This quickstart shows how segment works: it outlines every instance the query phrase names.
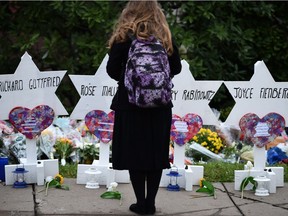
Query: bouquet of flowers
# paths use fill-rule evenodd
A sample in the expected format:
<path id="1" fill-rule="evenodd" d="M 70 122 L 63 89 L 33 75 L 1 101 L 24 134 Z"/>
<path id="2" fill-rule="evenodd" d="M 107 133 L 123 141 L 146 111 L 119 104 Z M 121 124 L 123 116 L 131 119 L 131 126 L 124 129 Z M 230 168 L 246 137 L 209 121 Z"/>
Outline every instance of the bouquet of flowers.
<path id="1" fill-rule="evenodd" d="M 57 155 L 58 154 L 60 156 L 61 160 L 61 164 L 64 165 L 66 164 L 66 159 L 71 155 L 74 150 L 74 146 L 72 141 L 70 139 L 62 137 L 63 138 L 57 138 L 54 147 Z"/>
<path id="2" fill-rule="evenodd" d="M 193 141 L 208 149 L 209 150 L 214 153 L 217 154 L 222 150 L 224 146 L 222 141 L 221 139 L 215 131 L 214 133 L 211 129 L 207 128 L 201 128 L 199 132 L 193 137 L 191 141 Z"/>
<path id="3" fill-rule="evenodd" d="M 39 141 L 39 147 L 40 149 L 48 158 L 53 159 L 54 159 L 53 151 L 54 151 L 53 147 L 55 143 L 56 139 L 54 131 L 52 130 L 52 126 L 46 129 L 41 132 L 41 135 L 37 141 L 37 144 Z"/>
<path id="4" fill-rule="evenodd" d="M 99 150 L 100 144 L 98 143 L 96 144 L 92 143 L 88 143 L 84 142 L 78 149 L 78 151 L 80 159 L 80 163 L 89 164 L 91 164 L 92 163 L 94 159 L 98 159 L 99 157 Z"/>

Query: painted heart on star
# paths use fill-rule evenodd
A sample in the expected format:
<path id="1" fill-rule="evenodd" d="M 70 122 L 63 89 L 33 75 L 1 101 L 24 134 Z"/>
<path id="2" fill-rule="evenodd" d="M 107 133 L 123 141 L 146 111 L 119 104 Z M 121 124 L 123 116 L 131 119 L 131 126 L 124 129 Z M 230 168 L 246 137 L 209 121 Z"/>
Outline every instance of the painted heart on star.
<path id="1" fill-rule="evenodd" d="M 170 136 L 172 141 L 181 146 L 188 142 L 195 135 L 196 135 L 201 128 L 203 124 L 202 118 L 199 115 L 195 114 L 189 113 L 182 117 L 182 118 L 177 115 L 173 114 L 172 116 L 172 120 Z"/>
<path id="2" fill-rule="evenodd" d="M 27 139 L 32 139 L 41 134 L 42 131 L 51 125 L 54 119 L 55 114 L 53 109 L 51 107 L 44 105 L 41 105 L 37 106 L 31 110 L 29 108 L 21 107 L 16 107 L 11 110 L 9 114 L 9 120 L 14 127 L 21 133 L 25 135 Z"/>
<path id="3" fill-rule="evenodd" d="M 114 122 L 114 111 L 111 111 L 111 112 L 107 114 L 103 111 L 99 110 L 93 110 L 86 114 L 85 119 L 85 123 L 91 133 L 92 133 L 99 139 L 104 143 L 108 143 L 112 139 Z"/>
<path id="4" fill-rule="evenodd" d="M 246 114 L 240 119 L 239 124 L 241 130 L 247 138 L 250 138 L 253 144 L 260 148 L 264 146 L 272 141 L 278 136 L 282 133 L 285 127 L 285 120 L 280 114 L 271 112 L 266 115 L 261 119 L 255 114 L 253 113 L 248 113 Z"/>

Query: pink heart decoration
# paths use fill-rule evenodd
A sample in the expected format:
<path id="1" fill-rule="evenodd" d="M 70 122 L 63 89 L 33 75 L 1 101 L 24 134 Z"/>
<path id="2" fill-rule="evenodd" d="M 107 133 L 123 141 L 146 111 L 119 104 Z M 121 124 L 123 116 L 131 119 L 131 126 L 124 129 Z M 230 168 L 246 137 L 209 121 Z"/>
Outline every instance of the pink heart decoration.
<path id="1" fill-rule="evenodd" d="M 41 134 L 42 131 L 51 125 L 54 119 L 54 112 L 52 108 L 48 106 L 44 105 L 41 105 L 37 106 L 31 110 L 27 108 L 23 107 L 16 107 L 11 110 L 9 114 L 9 120 L 14 127 L 21 133 L 25 135 L 27 139 L 32 139 Z"/>
<path id="2" fill-rule="evenodd" d="M 202 118 L 198 115 L 196 114 L 188 113 L 182 118 L 177 115 L 173 114 L 172 116 L 172 120 L 170 136 L 172 141 L 181 146 L 188 142 L 195 135 L 196 135 L 201 128 L 203 124 Z"/>
<path id="3" fill-rule="evenodd" d="M 112 138 L 113 134 L 114 118 L 114 111 L 111 111 L 111 112 L 107 114 L 103 111 L 99 110 L 93 110 L 86 114 L 85 119 L 85 123 L 91 133 L 92 133 L 104 143 L 108 143 Z"/>
<path id="4" fill-rule="evenodd" d="M 278 136 L 282 133 L 285 127 L 285 120 L 280 114 L 271 112 L 266 115 L 261 119 L 255 114 L 253 113 L 248 113 L 243 116 L 240 120 L 239 125 L 241 130 L 244 134 L 246 137 L 250 138 L 253 144 L 260 148 L 264 146 L 272 141 Z"/>

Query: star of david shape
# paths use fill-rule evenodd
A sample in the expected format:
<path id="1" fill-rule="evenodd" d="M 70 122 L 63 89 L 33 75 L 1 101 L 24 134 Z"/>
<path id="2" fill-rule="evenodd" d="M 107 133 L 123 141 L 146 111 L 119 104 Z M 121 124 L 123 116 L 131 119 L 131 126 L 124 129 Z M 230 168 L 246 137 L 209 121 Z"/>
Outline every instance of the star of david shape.
<path id="1" fill-rule="evenodd" d="M 173 97 L 172 99 L 174 104 L 173 113 L 180 115 L 184 115 L 191 112 L 200 115 L 205 124 L 214 124 L 218 121 L 208 104 L 219 88 L 223 81 L 196 81 L 189 70 L 189 66 L 186 61 L 182 61 L 182 72 L 173 79 L 174 86 L 173 91 Z M 118 87 L 117 82 L 109 77 L 106 71 L 106 66 L 108 59 L 108 55 L 106 55 L 98 69 L 95 75 L 69 75 L 69 76 L 78 92 L 81 98 L 75 107 L 70 117 L 74 119 L 84 119 L 87 113 L 93 110 L 102 110 L 108 112 L 110 111 L 110 105 Z M 202 100 L 199 96 L 192 99 L 191 92 L 193 91 L 198 91 L 205 94 L 208 98 Z"/>
<path id="2" fill-rule="evenodd" d="M 112 102 L 113 97 L 116 92 L 118 87 L 117 82 L 109 77 L 106 71 L 106 67 L 108 59 L 108 53 L 104 58 L 101 64 L 95 74 L 96 75 L 69 75 L 70 78 L 80 96 L 80 98 L 77 104 L 72 112 L 70 116 L 73 119 L 79 119 L 81 120 L 85 118 L 86 114 L 93 110 L 101 110 L 107 113 L 110 111 L 110 106 Z"/>
<path id="3" fill-rule="evenodd" d="M 263 61 L 257 61 L 254 66 L 254 73 L 250 80 L 251 81 L 224 81 L 224 83 L 228 89 L 235 101 L 235 104 L 233 108 L 225 122 L 225 124 L 238 128 L 241 117 L 248 113 L 254 113 L 261 118 L 267 114 L 271 112 L 275 112 L 283 116 L 288 123 L 288 82 L 276 82 L 273 78 L 268 69 Z"/>
<path id="4" fill-rule="evenodd" d="M 172 110 L 174 114 L 183 116 L 188 113 L 193 113 L 199 115 L 202 119 L 204 125 L 214 125 L 218 124 L 218 120 L 216 116 L 209 105 L 210 102 L 223 82 L 224 81 L 199 81 L 195 80 L 189 68 L 189 64 L 184 60 L 182 60 L 182 70 L 180 74 L 176 75 L 173 79 L 174 86 L 173 89 L 172 98 L 174 106 Z"/>
<path id="5" fill-rule="evenodd" d="M 0 75 L 0 103 L 1 107 L 0 112 L 0 119 L 4 120 L 8 120 L 9 113 L 12 109 L 18 106 L 25 107 L 31 109 L 39 105 L 46 105 L 51 107 L 54 111 L 56 115 L 66 115 L 68 114 L 65 108 L 55 93 L 64 76 L 67 71 L 50 71 L 40 72 L 29 54 L 26 52 L 21 58 L 21 60 L 14 74 L 8 74 Z"/>

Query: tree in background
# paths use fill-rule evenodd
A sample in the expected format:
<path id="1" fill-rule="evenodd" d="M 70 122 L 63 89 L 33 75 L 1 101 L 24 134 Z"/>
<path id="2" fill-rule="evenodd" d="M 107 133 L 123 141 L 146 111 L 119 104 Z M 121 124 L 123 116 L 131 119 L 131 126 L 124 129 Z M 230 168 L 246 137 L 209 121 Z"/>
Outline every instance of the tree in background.
<path id="1" fill-rule="evenodd" d="M 288 57 L 288 46 L 287 42 L 288 32 L 288 6 L 287 2 L 245 1 L 160 1 L 166 15 L 174 37 L 180 47 L 182 58 L 188 61 L 192 73 L 195 79 L 216 80 L 249 80 L 253 74 L 254 64 L 259 60 L 263 60 L 276 81 L 287 81 Z M 126 3 L 125 1 L 51 1 L 47 2 L 37 1 L 30 2 L 16 1 L 0 2 L 0 73 L 14 73 L 22 55 L 26 51 L 32 56 L 33 60 L 41 71 L 50 70 L 67 70 L 69 74 L 94 74 L 108 51 L 107 44 L 116 18 Z M 69 112 L 74 108 L 78 101 L 79 96 L 67 75 L 57 90 L 57 94 Z M 233 105 L 225 88 L 221 88 L 216 98 L 209 105 L 225 112 Z"/>
<path id="2" fill-rule="evenodd" d="M 252 77 L 254 70 L 254 65 L 258 60 L 263 60 L 276 81 L 288 81 L 288 46 L 287 42 L 288 36 L 288 18 L 286 2 L 246 1 L 213 1 L 209 2 L 203 1 L 176 1 L 174 2 L 166 2 L 164 5 L 166 12 L 170 18 L 169 22 L 172 28 L 173 33 L 184 49 L 183 56 L 188 62 L 192 73 L 195 79 L 210 80 L 241 81 L 248 80 Z M 222 111 L 222 120 L 225 120 L 235 102 L 234 101 L 223 84 L 219 91 L 209 105 Z"/>
<path id="3" fill-rule="evenodd" d="M 122 6 L 126 2 L 80 1 L 53 1 L 45 2 L 35 1 L 31 2 L 21 1 L 10 1 L 8 2 L 0 2 L 0 20 L 1 24 L 0 35 L 0 56 L 1 68 L 0 73 L 12 73 L 13 74 L 22 56 L 26 50 L 32 57 L 35 63 L 41 71 L 50 70 L 67 70 L 67 74 L 94 74 L 107 52 L 107 41 L 110 36 L 114 21 Z M 71 112 L 79 100 L 79 96 L 71 81 L 67 75 L 66 75 L 56 93 L 68 111 Z"/>

